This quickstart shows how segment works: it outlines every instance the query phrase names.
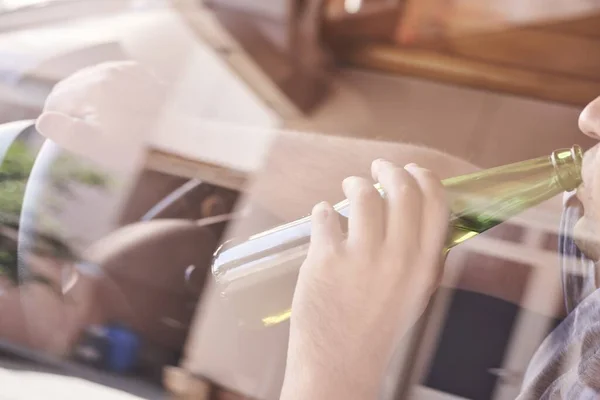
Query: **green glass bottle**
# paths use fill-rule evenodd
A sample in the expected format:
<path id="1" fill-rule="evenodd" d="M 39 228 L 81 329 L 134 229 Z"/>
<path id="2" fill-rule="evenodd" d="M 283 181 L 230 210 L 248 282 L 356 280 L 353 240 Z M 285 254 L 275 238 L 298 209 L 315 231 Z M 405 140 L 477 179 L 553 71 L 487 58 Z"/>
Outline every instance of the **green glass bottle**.
<path id="1" fill-rule="evenodd" d="M 570 149 L 558 150 L 547 156 L 485 170 L 471 174 L 444 180 L 451 212 L 447 250 L 505 221 L 511 217 L 543 202 L 563 192 L 576 189 L 581 183 L 582 150 L 578 145 Z M 306 217 L 247 238 L 237 238 L 224 243 L 215 255 L 212 271 L 221 292 L 243 322 L 265 326 L 273 325 L 288 319 L 291 313 L 290 308 L 299 268 L 306 256 L 310 240 L 311 228 L 310 217 Z M 347 216 L 349 202 L 345 200 L 333 206 L 341 214 Z M 380 185 L 375 186 L 384 195 Z"/>

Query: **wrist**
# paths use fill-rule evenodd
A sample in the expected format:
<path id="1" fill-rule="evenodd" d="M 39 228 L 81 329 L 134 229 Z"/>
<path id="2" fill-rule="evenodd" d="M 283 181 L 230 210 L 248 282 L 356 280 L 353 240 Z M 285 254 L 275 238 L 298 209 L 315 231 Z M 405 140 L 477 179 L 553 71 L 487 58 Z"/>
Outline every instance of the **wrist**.
<path id="1" fill-rule="evenodd" d="M 356 363 L 345 369 L 326 357 L 320 360 L 302 360 L 289 354 L 282 392 L 279 400 L 302 400 L 310 398 L 315 400 L 328 399 L 364 400 L 377 399 L 382 378 L 381 374 L 375 374 L 363 365 Z"/>

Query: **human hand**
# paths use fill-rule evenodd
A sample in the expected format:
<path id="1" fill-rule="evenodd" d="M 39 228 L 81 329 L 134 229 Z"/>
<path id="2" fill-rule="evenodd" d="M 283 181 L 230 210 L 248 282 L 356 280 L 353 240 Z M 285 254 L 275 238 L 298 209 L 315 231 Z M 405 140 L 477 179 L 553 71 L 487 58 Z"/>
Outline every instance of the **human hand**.
<path id="1" fill-rule="evenodd" d="M 142 141 L 151 127 L 164 102 L 166 95 L 166 87 L 150 72 L 135 62 L 108 62 L 81 70 L 57 84 L 47 98 L 43 112 L 38 119 L 36 126 L 40 133 L 64 148 L 94 161 L 105 162 L 107 157 L 114 160 L 120 149 Z"/>
<path id="2" fill-rule="evenodd" d="M 432 173 L 413 164 L 401 169 L 386 161 L 378 160 L 372 164 L 372 177 L 381 183 L 387 196 L 383 199 L 367 179 L 352 177 L 344 181 L 343 188 L 350 204 L 347 239 L 342 233 L 338 217 L 332 207 L 325 202 L 314 207 L 311 243 L 308 256 L 301 268 L 293 302 L 287 367 L 282 399 L 306 398 L 317 399 L 323 398 L 368 399 L 376 397 L 396 339 L 408 330 L 425 308 L 429 298 L 437 287 L 440 279 L 444 243 L 446 239 L 449 212 L 442 183 Z"/>

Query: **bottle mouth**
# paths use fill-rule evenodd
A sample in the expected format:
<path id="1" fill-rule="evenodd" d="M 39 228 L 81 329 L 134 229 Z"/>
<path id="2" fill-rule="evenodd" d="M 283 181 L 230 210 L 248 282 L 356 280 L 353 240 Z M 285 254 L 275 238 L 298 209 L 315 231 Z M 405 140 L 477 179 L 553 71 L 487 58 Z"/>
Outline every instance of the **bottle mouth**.
<path id="1" fill-rule="evenodd" d="M 582 181 L 582 172 L 583 152 L 580 146 L 574 145 L 571 149 L 562 149 L 554 151 L 551 156 L 551 160 L 554 167 L 558 181 L 562 188 L 567 192 L 572 191 L 581 185 Z"/>

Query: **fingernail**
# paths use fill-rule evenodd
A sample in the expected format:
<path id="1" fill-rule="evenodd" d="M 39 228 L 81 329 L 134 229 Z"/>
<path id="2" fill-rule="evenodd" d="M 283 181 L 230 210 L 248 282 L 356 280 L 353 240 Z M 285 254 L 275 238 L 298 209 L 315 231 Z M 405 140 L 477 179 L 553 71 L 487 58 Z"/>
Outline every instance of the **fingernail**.
<path id="1" fill-rule="evenodd" d="M 382 158 L 380 158 L 373 161 L 372 166 L 375 170 L 377 170 L 385 163 L 389 163 L 388 161 Z"/>
<path id="2" fill-rule="evenodd" d="M 419 168 L 419 166 L 415 163 L 410 163 L 404 166 L 406 167 L 403 168 L 408 169 L 415 168 Z"/>
<path id="3" fill-rule="evenodd" d="M 357 177 L 353 176 L 349 176 L 351 177 L 347 177 L 342 183 L 342 186 L 344 191 L 347 191 L 355 184 Z"/>
<path id="4" fill-rule="evenodd" d="M 48 138 L 53 139 L 56 134 L 61 134 L 67 131 L 71 123 L 70 119 L 66 116 L 55 113 L 43 113 L 36 121 L 36 128 L 39 133 L 44 136 Z"/>
<path id="5" fill-rule="evenodd" d="M 320 221 L 324 221 L 328 218 L 330 214 L 329 209 L 330 208 L 328 203 L 324 201 L 319 203 L 314 207 L 313 214 L 312 213 L 313 218 L 315 218 Z"/>

